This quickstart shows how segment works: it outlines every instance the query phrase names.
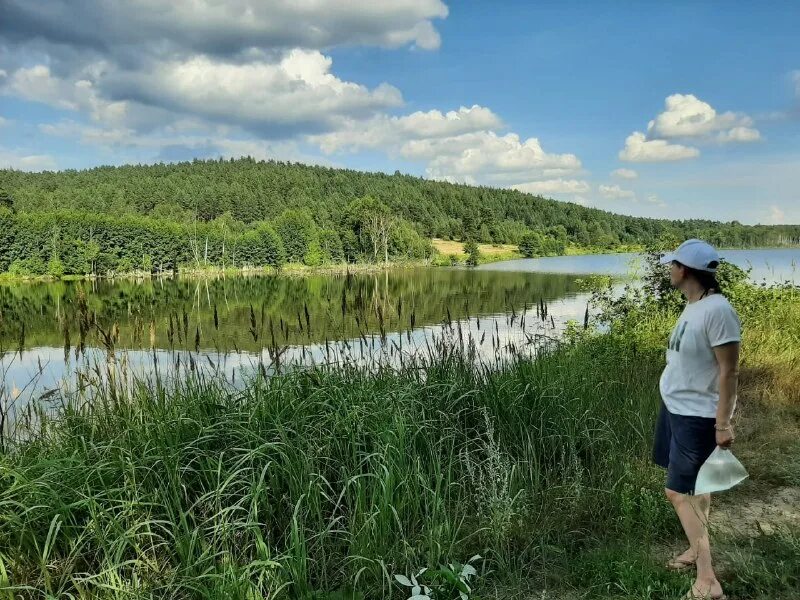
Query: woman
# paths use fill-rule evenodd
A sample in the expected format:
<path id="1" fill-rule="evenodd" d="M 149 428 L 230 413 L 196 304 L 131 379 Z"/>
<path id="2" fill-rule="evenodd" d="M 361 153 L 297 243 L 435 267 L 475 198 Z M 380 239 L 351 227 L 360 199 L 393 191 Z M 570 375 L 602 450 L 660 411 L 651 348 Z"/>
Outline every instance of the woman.
<path id="1" fill-rule="evenodd" d="M 717 445 L 726 449 L 735 441 L 731 420 L 736 403 L 739 354 L 741 336 L 740 321 L 734 309 L 722 294 L 715 275 L 720 259 L 715 249 L 703 241 L 692 239 L 685 242 L 674 252 L 663 257 L 662 264 L 670 264 L 670 282 L 686 296 L 687 304 L 670 337 L 667 353 L 667 364 L 660 380 L 660 390 L 663 402 L 657 423 L 653 452 L 654 462 L 667 469 L 666 495 L 675 508 L 689 542 L 689 549 L 668 564 L 671 569 L 688 569 L 696 566 L 697 576 L 686 598 L 693 599 L 708 598 L 715 600 L 725 598 L 722 589 L 713 569 L 707 525 L 710 506 L 710 495 L 694 495 L 694 487 L 699 469 Z"/>

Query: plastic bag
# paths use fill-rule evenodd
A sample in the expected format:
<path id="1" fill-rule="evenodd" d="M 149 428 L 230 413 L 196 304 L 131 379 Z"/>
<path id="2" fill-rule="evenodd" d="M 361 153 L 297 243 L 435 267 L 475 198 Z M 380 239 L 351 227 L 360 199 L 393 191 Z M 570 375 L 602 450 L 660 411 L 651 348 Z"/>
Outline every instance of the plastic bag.
<path id="1" fill-rule="evenodd" d="M 696 495 L 722 491 L 729 489 L 743 481 L 749 475 L 744 467 L 729 450 L 717 446 L 699 470 L 694 491 Z"/>

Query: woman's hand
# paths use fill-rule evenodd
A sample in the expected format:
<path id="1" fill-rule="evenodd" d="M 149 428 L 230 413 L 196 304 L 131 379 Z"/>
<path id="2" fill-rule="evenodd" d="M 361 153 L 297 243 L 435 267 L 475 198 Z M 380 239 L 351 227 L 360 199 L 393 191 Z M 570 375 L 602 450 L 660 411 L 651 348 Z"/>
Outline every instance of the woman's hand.
<path id="1" fill-rule="evenodd" d="M 732 425 L 729 425 L 723 430 L 716 429 L 716 443 L 719 447 L 727 449 L 731 447 L 735 439 L 734 431 Z"/>

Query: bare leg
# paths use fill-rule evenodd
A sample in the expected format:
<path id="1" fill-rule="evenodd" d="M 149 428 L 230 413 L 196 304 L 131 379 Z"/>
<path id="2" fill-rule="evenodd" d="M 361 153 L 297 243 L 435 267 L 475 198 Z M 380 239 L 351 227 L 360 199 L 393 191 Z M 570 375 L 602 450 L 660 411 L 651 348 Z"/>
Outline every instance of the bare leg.
<path id="1" fill-rule="evenodd" d="M 690 542 L 689 547 L 681 554 L 669 562 L 669 566 L 675 569 L 683 569 L 696 563 L 697 557 L 696 551 Z M 705 510 L 704 515 L 706 524 L 709 520 L 711 498 L 711 494 L 706 494 L 702 496 L 707 499 L 705 503 Z"/>
<path id="2" fill-rule="evenodd" d="M 707 525 L 710 506 L 710 500 L 707 495 L 695 496 L 680 494 L 671 490 L 666 490 L 667 496 L 673 505 L 678 515 L 690 545 L 696 557 L 697 577 L 692 587 L 692 594 L 699 598 L 717 598 L 722 596 L 722 589 L 713 569 Z"/>

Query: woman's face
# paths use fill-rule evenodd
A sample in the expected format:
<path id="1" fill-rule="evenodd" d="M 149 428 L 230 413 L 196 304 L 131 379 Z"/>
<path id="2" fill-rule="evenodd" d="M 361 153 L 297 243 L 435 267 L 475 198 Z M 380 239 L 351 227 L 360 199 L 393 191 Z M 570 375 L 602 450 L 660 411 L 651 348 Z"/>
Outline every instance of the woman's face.
<path id="1" fill-rule="evenodd" d="M 673 261 L 670 265 L 670 281 L 672 286 L 676 288 L 679 286 L 685 277 L 685 271 L 684 267 L 677 262 Z"/>

